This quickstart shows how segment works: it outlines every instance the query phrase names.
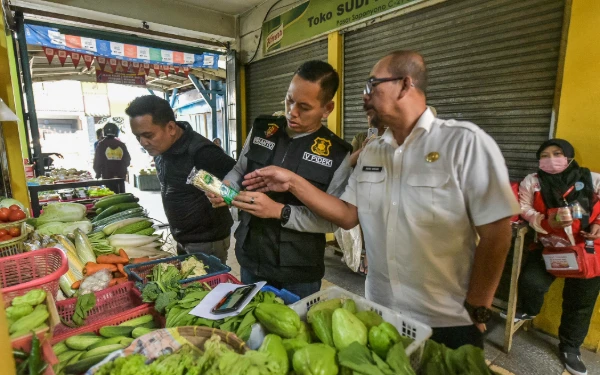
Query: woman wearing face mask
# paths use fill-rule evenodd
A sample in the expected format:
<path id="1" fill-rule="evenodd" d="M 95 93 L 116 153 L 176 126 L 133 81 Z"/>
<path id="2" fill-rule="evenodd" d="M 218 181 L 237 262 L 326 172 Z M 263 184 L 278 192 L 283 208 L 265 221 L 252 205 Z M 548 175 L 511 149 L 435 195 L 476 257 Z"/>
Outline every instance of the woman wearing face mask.
<path id="1" fill-rule="evenodd" d="M 576 243 L 583 243 L 587 240 L 594 240 L 600 245 L 600 174 L 592 173 L 589 169 L 580 167 L 574 159 L 574 149 L 570 143 L 561 139 L 551 139 L 542 144 L 536 154 L 539 161 L 539 172 L 526 176 L 520 186 L 519 193 L 522 212 L 521 215 L 538 234 L 538 248 L 531 252 L 523 268 L 519 282 L 519 298 L 521 312 L 516 315 L 520 319 L 532 319 L 540 312 L 544 297 L 555 277 L 547 272 L 542 253 L 544 244 L 560 242 L 567 247 L 574 238 Z M 579 348 L 586 337 L 590 321 L 600 289 L 600 277 L 586 279 L 578 278 L 566 278 L 563 294 L 563 310 L 559 332 L 561 358 L 570 374 L 587 374 L 586 368 L 581 360 Z M 557 221 L 556 209 L 579 202 L 585 213 L 581 219 Z M 572 237 L 567 233 L 572 231 Z"/>

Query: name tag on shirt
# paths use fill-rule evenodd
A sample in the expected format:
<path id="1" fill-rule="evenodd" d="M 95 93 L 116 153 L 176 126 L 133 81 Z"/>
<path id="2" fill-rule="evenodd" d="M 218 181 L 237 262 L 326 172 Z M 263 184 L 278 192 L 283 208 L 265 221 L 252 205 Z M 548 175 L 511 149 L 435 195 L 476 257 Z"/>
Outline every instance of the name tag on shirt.
<path id="1" fill-rule="evenodd" d="M 363 167 L 362 171 L 367 172 L 381 172 L 383 168 L 382 166 L 363 166 Z"/>

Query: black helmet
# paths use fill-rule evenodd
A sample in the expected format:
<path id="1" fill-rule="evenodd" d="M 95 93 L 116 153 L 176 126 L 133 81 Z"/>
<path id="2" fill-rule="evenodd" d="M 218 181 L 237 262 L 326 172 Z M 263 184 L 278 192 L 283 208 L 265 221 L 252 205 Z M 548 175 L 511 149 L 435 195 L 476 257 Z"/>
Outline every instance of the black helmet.
<path id="1" fill-rule="evenodd" d="M 119 129 L 117 125 L 113 123 L 109 122 L 104 126 L 103 131 L 105 136 L 118 136 L 119 132 Z"/>

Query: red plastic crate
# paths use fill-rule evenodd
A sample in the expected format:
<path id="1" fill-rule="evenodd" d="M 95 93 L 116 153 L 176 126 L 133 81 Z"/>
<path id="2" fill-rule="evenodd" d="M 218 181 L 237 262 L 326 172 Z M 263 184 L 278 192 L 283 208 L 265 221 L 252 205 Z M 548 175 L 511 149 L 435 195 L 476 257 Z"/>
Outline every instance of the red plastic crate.
<path id="1" fill-rule="evenodd" d="M 14 297 L 22 295 L 31 290 L 41 288 L 45 290 L 55 298 L 59 288 L 59 279 L 68 269 L 68 263 L 67 258 L 63 251 L 57 248 L 48 248 L 0 258 L 0 290 L 6 303 L 10 303 Z"/>
<path id="2" fill-rule="evenodd" d="M 137 310 L 149 307 L 149 304 L 143 302 L 140 291 L 139 293 L 133 282 L 128 282 L 93 293 L 96 295 L 96 306 L 89 312 L 85 322 L 85 326 L 76 328 L 71 328 L 61 323 L 56 326 L 54 332 L 54 336 L 63 336 L 70 333 L 77 334 L 88 326 L 97 323 L 103 323 L 107 320 L 113 319 L 116 315 L 124 313 L 131 313 Z M 61 321 L 72 322 L 72 317 L 74 313 L 77 298 L 66 299 L 55 304 Z"/>
<path id="3" fill-rule="evenodd" d="M 52 346 L 70 337 L 81 334 L 92 332 L 98 335 L 101 327 L 118 325 L 126 321 L 148 314 L 152 314 L 156 323 L 158 324 L 159 328 L 165 327 L 164 326 L 161 320 L 162 316 L 152 307 L 147 305 L 144 307 L 129 311 L 125 313 L 115 315 L 114 317 L 99 322 L 66 332 L 60 335 L 55 334 L 51 342 Z"/>

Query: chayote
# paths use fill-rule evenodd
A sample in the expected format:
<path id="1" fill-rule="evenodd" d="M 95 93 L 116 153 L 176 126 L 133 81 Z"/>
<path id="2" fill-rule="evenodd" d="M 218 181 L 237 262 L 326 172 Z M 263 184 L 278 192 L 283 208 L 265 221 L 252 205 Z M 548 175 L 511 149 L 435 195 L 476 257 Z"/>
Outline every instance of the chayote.
<path id="1" fill-rule="evenodd" d="M 6 308 L 6 314 L 7 318 L 13 321 L 16 321 L 25 316 L 28 315 L 34 311 L 34 310 L 32 306 L 27 304 L 13 306 Z"/>
<path id="2" fill-rule="evenodd" d="M 293 338 L 297 336 L 301 328 L 301 323 L 300 318 L 294 310 L 285 305 L 270 303 L 260 303 L 255 309 L 254 314 L 261 324 L 270 332 L 285 338 Z"/>
<path id="3" fill-rule="evenodd" d="M 305 341 L 295 338 L 291 339 L 283 339 L 282 342 L 287 353 L 288 357 L 289 363 L 292 363 L 293 357 L 296 351 L 308 345 L 310 345 Z"/>
<path id="4" fill-rule="evenodd" d="M 278 362 L 281 370 L 280 375 L 286 375 L 288 371 L 289 367 L 289 360 L 288 355 L 286 349 L 283 344 L 281 337 L 273 334 L 269 334 L 265 337 L 263 342 L 258 350 L 260 352 L 265 352 L 270 354 L 272 359 Z"/>
<path id="5" fill-rule="evenodd" d="M 316 304 L 311 307 L 307 314 L 307 319 L 308 323 L 312 323 L 312 317 L 316 312 L 324 309 L 333 311 L 337 309 L 342 307 L 342 303 L 340 298 L 334 298 L 334 299 L 323 301 Z"/>
<path id="6" fill-rule="evenodd" d="M 333 348 L 324 344 L 315 343 L 317 344 L 310 344 L 296 351 L 293 357 L 293 368 L 297 375 L 338 375 L 338 367 L 336 361 L 336 350 Z"/>
<path id="7" fill-rule="evenodd" d="M 350 299 L 349 299 L 345 301 L 344 300 L 342 307 L 343 308 L 349 311 L 354 314 L 358 313 L 357 312 L 356 304 L 354 300 Z"/>
<path id="8" fill-rule="evenodd" d="M 369 330 L 368 339 L 369 344 L 372 350 L 381 358 L 386 359 L 388 352 L 393 345 L 398 343 L 402 341 L 401 336 L 395 327 L 389 323 L 385 322 L 378 325 L 380 326 L 373 327 Z"/>
<path id="9" fill-rule="evenodd" d="M 315 312 L 312 316 L 312 322 L 311 324 L 313 331 L 318 339 L 323 343 L 332 347 L 334 346 L 333 335 L 333 326 L 332 319 L 333 311 L 328 309 L 322 309 Z"/>
<path id="10" fill-rule="evenodd" d="M 22 296 L 15 297 L 12 301 L 12 306 L 16 306 L 25 304 L 32 306 L 36 306 L 42 303 L 46 298 L 46 292 L 42 289 L 34 289 Z"/>
<path id="11" fill-rule="evenodd" d="M 366 329 L 370 329 L 375 326 L 378 326 L 385 321 L 383 319 L 380 315 L 373 311 L 362 311 L 355 314 L 358 319 L 368 328 Z"/>
<path id="12" fill-rule="evenodd" d="M 346 309 L 340 308 L 335 310 L 332 317 L 333 339 L 334 344 L 337 349 L 341 350 L 355 341 L 362 345 L 367 345 L 368 337 L 368 332 L 366 327 L 356 316 Z"/>
<path id="13" fill-rule="evenodd" d="M 311 331 L 310 333 L 310 328 L 306 322 L 301 322 L 300 329 L 298 335 L 294 338 L 297 339 L 302 340 L 309 344 L 312 342 Z"/>

